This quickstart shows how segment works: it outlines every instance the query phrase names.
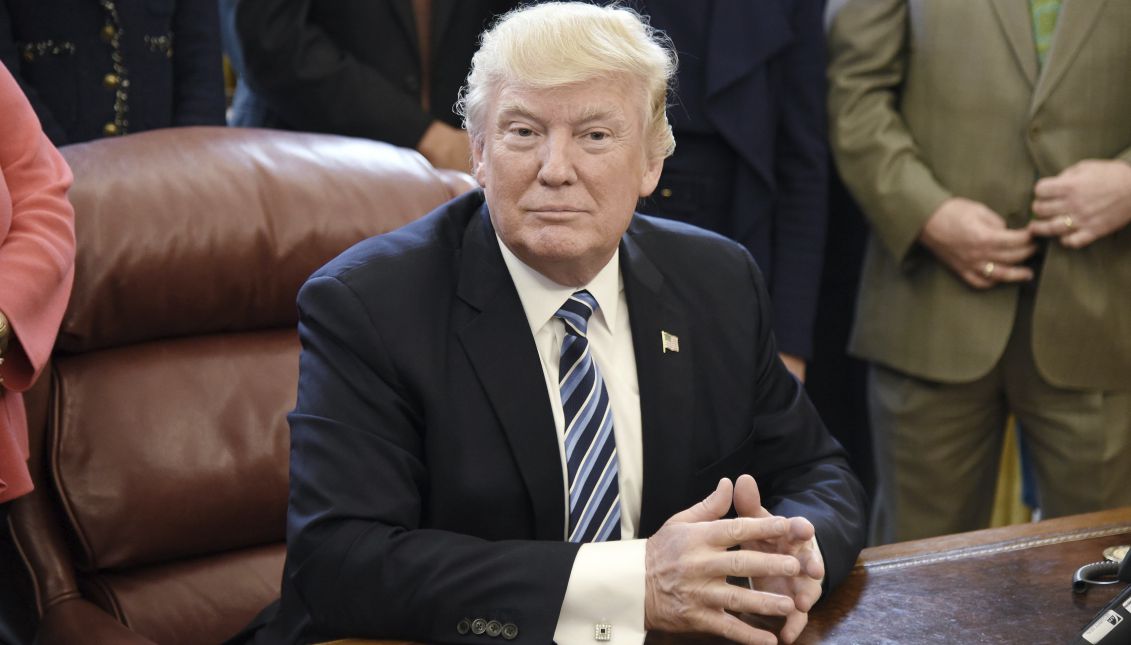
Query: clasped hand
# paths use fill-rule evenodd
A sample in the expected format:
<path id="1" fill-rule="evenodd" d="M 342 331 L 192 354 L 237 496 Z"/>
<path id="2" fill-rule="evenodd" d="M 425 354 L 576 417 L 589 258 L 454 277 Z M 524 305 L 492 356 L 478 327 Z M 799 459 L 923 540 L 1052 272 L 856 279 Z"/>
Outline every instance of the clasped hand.
<path id="1" fill-rule="evenodd" d="M 1131 164 L 1118 160 L 1083 160 L 1067 168 L 1057 176 L 1044 178 L 1037 182 L 1032 210 L 1034 217 L 1028 228 L 1033 235 L 1058 238 L 1061 244 L 1069 248 L 1081 248 L 1128 225 L 1131 220 Z"/>
<path id="2" fill-rule="evenodd" d="M 720 481 L 715 491 L 700 503 L 673 516 L 646 543 L 645 627 L 649 630 L 711 633 L 748 645 L 774 644 L 779 641 L 773 633 L 754 627 L 728 612 L 786 617 L 780 640 L 792 644 L 807 623 L 809 610 L 820 596 L 824 565 L 813 544 L 814 528 L 807 519 L 774 517 L 761 505 L 759 489 L 753 478 L 743 474 L 733 485 L 728 478 Z M 727 584 L 727 576 L 750 578 L 753 589 Z M 739 517 L 722 520 L 733 504 Z"/>
<path id="3" fill-rule="evenodd" d="M 1131 219 L 1131 165 L 1121 160 L 1083 160 L 1067 168 L 1057 175 L 1039 180 L 1034 187 L 1035 198 L 1032 204 L 1032 219 L 1025 228 L 1009 229 L 1003 218 L 982 203 L 959 197 L 948 198 L 929 216 L 918 238 L 943 263 L 970 286 L 985 290 L 1000 283 L 1029 281 L 1034 277 L 1032 269 L 1022 264 L 1037 250 L 1035 239 L 1040 237 L 1055 238 L 1066 248 L 1082 248 L 1127 226 Z"/>

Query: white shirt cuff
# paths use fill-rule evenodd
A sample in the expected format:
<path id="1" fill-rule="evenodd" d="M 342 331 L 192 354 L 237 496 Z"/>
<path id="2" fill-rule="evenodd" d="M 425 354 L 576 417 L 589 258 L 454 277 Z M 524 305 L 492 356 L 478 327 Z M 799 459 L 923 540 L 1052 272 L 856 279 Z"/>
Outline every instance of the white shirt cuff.
<path id="1" fill-rule="evenodd" d="M 636 539 L 583 544 L 580 548 L 574 562 L 553 639 L 559 645 L 569 645 L 595 643 L 609 643 L 613 645 L 641 645 L 645 639 L 644 618 L 645 539 Z"/>

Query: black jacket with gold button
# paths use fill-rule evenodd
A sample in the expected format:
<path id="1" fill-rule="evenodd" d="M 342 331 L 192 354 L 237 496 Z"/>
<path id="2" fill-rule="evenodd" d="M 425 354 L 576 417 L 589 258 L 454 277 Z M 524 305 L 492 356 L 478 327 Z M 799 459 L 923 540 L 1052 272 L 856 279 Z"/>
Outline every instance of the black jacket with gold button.
<path id="1" fill-rule="evenodd" d="M 0 0 L 0 58 L 20 83 L 36 111 L 47 134 L 56 145 L 171 126 L 224 124 L 224 98 L 216 0 Z"/>

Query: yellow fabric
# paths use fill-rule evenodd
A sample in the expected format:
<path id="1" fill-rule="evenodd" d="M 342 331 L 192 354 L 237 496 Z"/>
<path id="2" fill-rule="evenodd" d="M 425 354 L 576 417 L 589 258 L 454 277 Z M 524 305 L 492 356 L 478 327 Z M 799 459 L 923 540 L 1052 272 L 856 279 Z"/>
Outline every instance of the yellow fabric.
<path id="1" fill-rule="evenodd" d="M 1020 459 L 1015 426 L 1015 420 L 1011 417 L 1008 424 L 1004 441 L 995 493 L 995 499 L 991 523 L 991 527 L 997 527 L 1029 522 L 1032 516 L 1032 510 L 1022 502 L 1022 487 L 1020 471 Z"/>

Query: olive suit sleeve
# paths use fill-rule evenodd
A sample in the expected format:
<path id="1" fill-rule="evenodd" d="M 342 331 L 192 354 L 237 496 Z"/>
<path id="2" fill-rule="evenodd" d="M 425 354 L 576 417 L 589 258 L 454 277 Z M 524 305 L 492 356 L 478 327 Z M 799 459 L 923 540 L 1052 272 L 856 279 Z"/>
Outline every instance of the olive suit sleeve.
<path id="1" fill-rule="evenodd" d="M 906 260 L 928 218 L 952 194 L 937 179 L 926 163 L 899 110 L 899 92 L 907 69 L 909 20 L 906 0 L 851 0 L 838 12 L 829 32 L 830 65 L 829 70 L 830 141 L 841 176 L 856 198 L 885 249 L 900 262 Z"/>

